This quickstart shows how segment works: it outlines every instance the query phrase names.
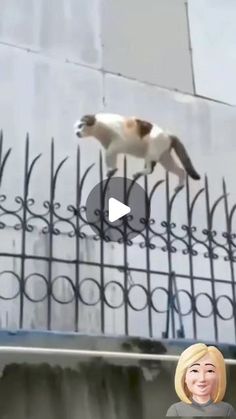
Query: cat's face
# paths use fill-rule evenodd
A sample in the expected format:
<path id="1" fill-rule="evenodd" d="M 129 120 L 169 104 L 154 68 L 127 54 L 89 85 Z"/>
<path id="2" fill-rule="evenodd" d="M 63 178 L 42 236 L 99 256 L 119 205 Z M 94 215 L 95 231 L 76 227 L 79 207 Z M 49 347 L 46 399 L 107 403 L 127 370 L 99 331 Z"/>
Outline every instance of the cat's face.
<path id="1" fill-rule="evenodd" d="M 95 115 L 84 115 L 80 120 L 76 122 L 74 126 L 75 132 L 76 135 L 80 138 L 88 137 L 89 136 L 93 136 L 96 123 L 96 119 Z"/>

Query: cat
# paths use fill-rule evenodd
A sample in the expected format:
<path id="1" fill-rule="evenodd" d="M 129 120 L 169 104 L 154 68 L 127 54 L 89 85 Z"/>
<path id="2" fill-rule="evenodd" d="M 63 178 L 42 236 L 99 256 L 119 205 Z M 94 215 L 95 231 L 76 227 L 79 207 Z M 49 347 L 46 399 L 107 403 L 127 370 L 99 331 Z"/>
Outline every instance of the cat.
<path id="1" fill-rule="evenodd" d="M 135 117 L 128 117 L 116 114 L 100 113 L 96 114 L 85 115 L 75 123 L 74 127 L 75 133 L 79 138 L 90 137 L 95 137 L 102 145 L 105 149 L 105 157 L 107 169 L 107 176 L 112 176 L 117 170 L 116 164 L 118 154 L 129 154 L 144 159 L 145 163 L 145 168 L 141 171 L 134 174 L 134 178 L 140 175 L 148 175 L 152 173 L 155 167 L 158 162 L 168 171 L 178 176 L 179 181 L 175 190 L 177 191 L 183 188 L 185 183 L 186 173 L 195 180 L 199 180 L 200 176 L 194 168 L 190 158 L 184 146 L 177 136 L 167 132 L 155 124 Z M 171 154 L 173 148 L 183 167 L 179 166 Z"/>

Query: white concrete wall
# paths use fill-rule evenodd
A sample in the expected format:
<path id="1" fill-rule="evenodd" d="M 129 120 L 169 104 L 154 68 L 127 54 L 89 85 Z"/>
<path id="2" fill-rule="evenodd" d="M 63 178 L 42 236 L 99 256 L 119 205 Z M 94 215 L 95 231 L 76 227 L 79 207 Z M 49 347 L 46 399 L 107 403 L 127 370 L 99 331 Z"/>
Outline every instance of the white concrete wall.
<path id="1" fill-rule="evenodd" d="M 188 25 L 186 17 L 186 9 L 184 0 L 178 0 L 174 1 L 170 0 L 158 0 L 145 3 L 139 0 L 128 0 L 130 1 L 122 0 L 118 2 L 114 1 L 102 1 L 102 28 L 103 50 L 103 64 L 106 71 L 123 74 L 123 76 L 151 83 L 168 88 L 193 93 L 193 83 L 191 71 L 191 58 L 189 52 Z"/>
<path id="2" fill-rule="evenodd" d="M 200 95 L 236 105 L 236 89 L 235 82 L 236 60 L 236 29 L 235 25 L 236 11 L 236 4 L 234 0 L 227 0 L 227 3 L 223 0 L 188 0 L 191 37 L 193 52 L 194 76 L 196 87 L 196 92 Z"/>
<path id="3" fill-rule="evenodd" d="M 236 98 L 233 80 L 234 63 L 233 50 L 236 7 L 232 1 L 212 1 L 189 0 L 187 8 L 183 0 L 150 0 L 148 8 L 142 1 L 93 0 L 89 2 L 81 0 L 10 0 L 0 0 L 0 125 L 4 131 L 4 150 L 14 147 L 3 177 L 2 190 L 9 198 L 5 206 L 10 209 L 15 208 L 14 197 L 23 193 L 24 145 L 26 131 L 30 133 L 30 157 L 31 161 L 38 153 L 44 153 L 34 170 L 29 195 L 36 199 L 36 208 L 41 211 L 43 201 L 49 199 L 49 181 L 50 144 L 51 136 L 55 138 L 55 165 L 66 156 L 70 156 L 59 177 L 56 199 L 64 204 L 61 213 L 65 213 L 66 204 L 75 202 L 76 180 L 76 149 L 78 142 L 73 132 L 73 123 L 82 113 L 105 111 L 136 115 L 156 122 L 180 136 L 203 178 L 206 172 L 209 176 L 212 202 L 222 194 L 221 179 L 225 176 L 230 194 L 229 200 L 231 207 L 236 201 L 235 178 L 235 150 L 236 110 L 231 105 L 235 103 Z M 98 181 L 98 157 L 99 147 L 95 140 L 81 141 L 81 174 L 90 163 L 97 162 L 85 185 L 85 196 Z M 137 312 L 130 310 L 130 333 L 148 335 L 147 312 Z M 26 326 L 45 327 L 44 304 L 26 308 Z M 123 333 L 123 309 L 107 311 L 106 331 L 112 333 Z M 83 306 L 84 329 L 91 331 L 100 331 L 100 306 L 92 310 Z M 55 328 L 70 329 L 73 325 L 73 314 L 67 306 L 55 308 Z M 12 314 L 12 303 L 4 303 L 2 314 L 2 326 L 17 327 L 17 316 Z M 186 222 L 184 190 L 175 202 L 175 221 L 180 225 Z M 206 227 L 205 203 L 202 199 L 196 209 L 194 223 L 202 229 Z M 122 264 L 122 249 L 115 246 L 106 246 L 106 260 Z M 154 269 L 167 270 L 167 260 L 162 252 L 154 250 L 151 262 Z M 154 204 L 153 213 L 165 219 L 165 198 L 163 187 Z M 180 273 L 185 273 L 189 265 L 180 250 L 173 258 L 173 268 Z M 129 251 L 129 264 L 145 265 L 144 252 L 133 247 Z M 220 327 L 220 340 L 233 341 L 232 322 L 224 322 Z M 14 250 L 14 243 L 19 243 L 18 232 L 13 238 L 6 229 L 2 234 L 1 250 L 5 245 Z M 47 244 L 41 237 L 31 237 L 29 247 L 35 251 L 47 252 Z M 209 262 L 200 256 L 193 266 L 199 275 L 209 275 Z M 92 248 L 89 241 L 82 244 L 82 258 L 98 257 L 100 248 Z M 211 319 L 204 322 L 199 318 L 198 332 L 202 338 L 209 338 L 209 330 L 213 331 Z M 228 279 L 228 270 L 222 256 L 216 264 L 216 276 Z M 154 316 L 154 334 L 159 337 L 165 326 L 165 316 Z M 215 228 L 221 232 L 226 230 L 222 206 L 215 218 Z M 142 162 L 133 158 L 128 158 L 128 175 L 142 166 Z M 223 18 L 219 11 L 224 9 L 226 23 L 220 33 L 220 46 L 215 39 L 215 32 Z M 63 245 L 63 252 L 74 257 L 74 243 L 67 238 Z M 74 278 L 71 268 L 55 266 L 54 275 L 70 275 Z M 159 167 L 149 179 L 150 185 L 165 175 Z M 204 183 L 191 181 L 191 194 L 193 197 Z M 45 272 L 45 267 L 33 263 L 27 267 L 29 273 L 38 270 Z M 152 277 L 152 287 L 165 284 L 165 279 Z M 191 319 L 185 318 L 185 325 L 191 338 Z M 112 290 L 110 298 L 120 300 L 119 291 Z M 81 270 L 81 276 L 99 275 L 92 271 Z M 62 243 L 57 241 L 56 252 L 61 256 Z M 138 304 L 144 298 L 137 293 L 134 298 Z M 9 262 L 3 259 L 1 269 L 7 269 Z M 137 276 L 134 281 L 142 283 L 147 280 Z M 107 282 L 111 277 L 111 271 L 104 274 Z M 177 179 L 171 178 L 171 192 Z M 189 288 L 189 284 L 178 283 L 179 287 Z M 60 293 L 62 297 L 65 290 L 62 285 Z M 217 295 L 223 291 L 218 285 Z M 13 167 L 19 176 L 13 176 Z M 212 292 L 206 283 L 206 291 Z M 197 96 L 208 96 L 207 100 Z M 116 277 L 122 282 L 121 274 Z M 205 288 L 198 284 L 199 290 Z M 208 36 L 203 36 L 207 29 Z"/>

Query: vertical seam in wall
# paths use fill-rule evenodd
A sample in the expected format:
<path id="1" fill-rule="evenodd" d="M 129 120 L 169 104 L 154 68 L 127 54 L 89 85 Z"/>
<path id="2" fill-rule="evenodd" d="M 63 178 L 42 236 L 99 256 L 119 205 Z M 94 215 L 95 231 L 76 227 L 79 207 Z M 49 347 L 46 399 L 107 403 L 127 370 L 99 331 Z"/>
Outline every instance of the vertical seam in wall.
<path id="1" fill-rule="evenodd" d="M 191 39 L 190 23 L 189 18 L 188 1 L 186 1 L 185 4 L 186 15 L 187 25 L 188 43 L 189 46 L 190 56 L 191 70 L 192 76 L 193 92 L 195 96 L 196 94 L 196 88 L 194 70 L 193 57 L 193 53 Z"/>

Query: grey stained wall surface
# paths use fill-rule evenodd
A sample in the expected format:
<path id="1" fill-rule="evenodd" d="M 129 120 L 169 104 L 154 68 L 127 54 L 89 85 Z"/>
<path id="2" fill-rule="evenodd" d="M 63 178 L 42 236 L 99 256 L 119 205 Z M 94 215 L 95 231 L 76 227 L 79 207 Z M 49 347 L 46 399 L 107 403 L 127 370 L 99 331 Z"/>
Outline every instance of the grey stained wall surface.
<path id="1" fill-rule="evenodd" d="M 7 366 L 3 373 L 0 384 L 1 393 L 0 408 L 0 414 L 2 418 L 37 419 L 43 418 L 48 419 L 85 419 L 89 418 L 114 419 L 123 418 L 128 419 L 134 417 L 138 419 L 143 418 L 139 372 L 137 368 L 100 366 L 96 361 L 94 364 L 80 365 L 79 370 L 57 367 L 50 367 L 47 363 L 36 366 L 13 364 Z"/>
<path id="2" fill-rule="evenodd" d="M 140 419 L 156 419 L 158 410 L 158 418 L 164 417 L 168 406 L 168 401 L 165 397 L 165 387 L 169 385 L 171 376 L 164 366 L 159 366 L 158 373 L 154 371 L 158 376 L 151 381 L 146 382 L 141 368 L 134 366 L 121 366 L 109 365 L 97 362 L 78 363 L 77 368 L 70 368 L 52 367 L 46 363 L 32 366 L 25 364 L 20 365 L 16 363 L 9 365 L 4 369 L 0 382 L 1 395 L 0 400 L 0 414 L 3 419 L 39 419 L 43 418 L 48 419 L 129 419 L 133 418 Z M 169 399 L 169 404 L 174 396 L 172 389 Z M 151 377 L 152 369 L 148 368 Z"/>

